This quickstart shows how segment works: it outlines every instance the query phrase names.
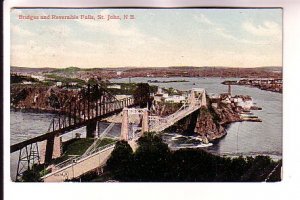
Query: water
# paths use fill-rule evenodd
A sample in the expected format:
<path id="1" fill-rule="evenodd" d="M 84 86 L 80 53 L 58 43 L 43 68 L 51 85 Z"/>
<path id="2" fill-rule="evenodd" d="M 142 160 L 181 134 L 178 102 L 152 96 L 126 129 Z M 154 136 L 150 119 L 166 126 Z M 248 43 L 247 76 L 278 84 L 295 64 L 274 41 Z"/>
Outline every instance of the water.
<path id="1" fill-rule="evenodd" d="M 42 134 L 46 133 L 52 119 L 56 115 L 45 113 L 37 113 L 19 112 L 11 111 L 10 116 L 11 114 L 11 120 L 10 124 L 11 128 L 11 144 L 15 144 Z M 11 176 L 12 180 L 15 180 L 17 169 L 18 159 L 19 155 L 19 151 L 18 151 L 11 154 L 10 163 L 11 172 Z M 80 133 L 82 138 L 86 136 L 86 127 L 83 127 L 70 132 L 63 135 L 62 140 L 65 141 L 74 138 L 76 133 Z M 108 136 L 117 137 L 120 132 L 121 128 L 121 124 L 115 124 L 111 131 L 106 135 Z M 100 124 L 100 132 L 104 131 L 110 124 L 102 121 Z M 38 147 L 42 144 L 38 143 Z"/>
<path id="2" fill-rule="evenodd" d="M 233 95 L 250 95 L 253 99 L 257 106 L 262 107 L 262 111 L 253 111 L 253 113 L 259 117 L 262 121 L 261 123 L 257 122 L 237 122 L 230 125 L 227 130 L 228 134 L 212 146 L 205 148 L 209 151 L 216 154 L 245 155 L 256 155 L 258 154 L 269 155 L 273 157 L 281 157 L 282 153 L 282 95 L 283 94 L 260 90 L 261 89 L 242 86 L 232 86 L 231 89 Z M 158 80 L 162 81 L 167 80 L 173 80 L 184 79 L 190 82 L 157 83 L 148 83 L 151 85 L 155 85 L 168 88 L 171 87 L 181 90 L 189 90 L 192 88 L 205 88 L 208 94 L 218 94 L 227 92 L 228 87 L 220 83 L 227 79 L 219 78 L 205 78 L 173 77 L 171 78 L 131 78 L 131 82 L 146 82 L 149 80 Z M 112 82 L 120 83 L 123 82 L 128 82 L 127 78 L 123 79 L 113 79 Z M 186 143 L 191 141 L 191 138 L 186 138 L 186 140 L 177 141 L 178 144 Z M 173 143 L 170 136 L 166 137 L 168 141 Z M 237 80 L 232 78 L 229 80 Z"/>
<path id="3" fill-rule="evenodd" d="M 281 157 L 282 153 L 282 94 L 262 90 L 255 88 L 240 86 L 232 86 L 232 94 L 250 95 L 253 99 L 257 106 L 262 107 L 262 111 L 253 111 L 262 121 L 261 123 L 249 122 L 240 122 L 232 123 L 227 131 L 229 133 L 223 138 L 206 149 L 211 152 L 216 154 L 247 155 L 252 155 L 261 154 Z M 11 111 L 11 144 L 19 142 L 46 132 L 53 117 L 53 114 L 31 113 L 24 113 Z M 196 87 L 205 88 L 209 94 L 215 93 L 216 94 L 227 92 L 227 86 L 220 84 L 226 79 L 218 78 L 184 78 L 184 79 L 190 82 L 158 83 L 149 83 L 152 85 L 156 85 L 167 88 L 172 87 L 181 90 L 189 90 Z M 18 151 L 11 155 L 11 176 L 14 180 L 16 174 Z M 146 82 L 149 80 L 182 80 L 183 78 L 131 78 L 131 82 Z M 86 136 L 85 127 L 82 127 L 63 136 L 63 140 L 67 140 L 73 138 L 76 132 L 82 133 L 82 137 Z M 199 141 L 192 138 L 181 138 L 178 140 L 173 140 L 172 143 L 178 145 L 185 143 L 191 143 L 199 144 Z M 110 132 L 110 134 L 115 136 L 120 133 L 120 124 L 116 124 Z M 171 143 L 172 138 L 177 135 L 170 133 L 164 137 Z M 112 82 L 128 82 L 128 79 L 113 79 Z M 103 130 L 110 124 L 106 123 L 101 123 L 100 130 Z"/>

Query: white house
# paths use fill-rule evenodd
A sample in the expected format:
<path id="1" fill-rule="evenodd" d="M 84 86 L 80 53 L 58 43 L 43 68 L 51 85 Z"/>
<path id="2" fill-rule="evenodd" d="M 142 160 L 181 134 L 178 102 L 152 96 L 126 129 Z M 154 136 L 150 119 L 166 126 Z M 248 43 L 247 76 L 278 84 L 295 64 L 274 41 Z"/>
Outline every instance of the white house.
<path id="1" fill-rule="evenodd" d="M 30 81 L 23 81 L 22 84 L 27 85 L 32 84 L 32 82 Z"/>
<path id="2" fill-rule="evenodd" d="M 45 77 L 36 75 L 31 75 L 31 77 L 39 80 L 40 81 L 45 81 Z"/>
<path id="3" fill-rule="evenodd" d="M 116 89 L 121 89 L 121 85 L 118 85 L 114 84 L 116 85 L 111 85 L 107 86 L 107 88 Z"/>
<path id="4" fill-rule="evenodd" d="M 69 85 L 74 86 L 78 85 L 77 84 L 77 82 L 70 82 Z"/>
<path id="5" fill-rule="evenodd" d="M 119 76 L 122 74 L 122 71 L 118 71 L 116 72 L 118 77 Z"/>
<path id="6" fill-rule="evenodd" d="M 181 103 L 186 101 L 186 98 L 184 96 L 176 95 L 172 95 L 174 96 L 170 96 L 166 98 L 165 97 L 165 102 L 176 103 Z"/>
<path id="7" fill-rule="evenodd" d="M 237 105 L 240 106 L 245 109 L 250 110 L 250 109 L 253 105 L 253 101 L 251 100 L 243 100 L 245 101 L 241 100 L 243 101 L 239 101 L 238 100 Z"/>
<path id="8" fill-rule="evenodd" d="M 62 82 L 56 82 L 56 86 L 62 86 Z"/>

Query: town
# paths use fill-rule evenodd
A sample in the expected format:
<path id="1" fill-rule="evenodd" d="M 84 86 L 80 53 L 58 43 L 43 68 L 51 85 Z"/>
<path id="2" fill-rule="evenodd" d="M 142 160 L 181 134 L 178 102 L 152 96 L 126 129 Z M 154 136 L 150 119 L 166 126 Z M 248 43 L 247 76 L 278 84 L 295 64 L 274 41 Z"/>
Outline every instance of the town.
<path id="1" fill-rule="evenodd" d="M 11 146 L 11 152 L 17 151 L 24 152 L 28 144 L 33 145 L 37 142 L 42 142 L 41 153 L 38 157 L 26 157 L 25 162 L 29 160 L 38 161 L 41 165 L 34 166 L 43 174 L 37 179 L 44 181 L 63 181 L 80 179 L 88 173 L 97 173 L 96 177 L 105 170 L 106 163 L 120 139 L 128 142 L 134 152 L 140 148 L 139 138 L 143 138 L 149 133 L 162 132 L 172 130 L 177 134 L 190 135 L 198 141 L 196 145 L 186 145 L 178 146 L 172 150 L 180 149 L 203 148 L 211 146 L 214 142 L 226 136 L 228 125 L 234 122 L 248 121 L 253 122 L 263 122 L 250 111 L 262 109 L 254 103 L 252 97 L 245 95 L 231 95 L 231 84 L 229 84 L 226 92 L 218 94 L 208 94 L 205 88 L 193 88 L 185 91 L 172 88 L 160 87 L 146 83 L 112 83 L 108 80 L 103 80 L 95 76 L 87 80 L 72 78 L 66 79 L 59 76 L 50 74 L 42 75 L 23 73 L 11 73 L 11 109 L 22 110 L 39 111 L 57 113 L 59 117 L 53 118 L 49 131 L 45 134 Z M 75 134 L 73 138 L 63 142 L 61 138 L 51 134 L 63 134 L 86 125 L 86 138 L 82 138 L 80 134 Z M 34 168 L 29 167 L 30 171 L 17 171 L 17 180 L 26 181 L 28 177 L 27 173 L 31 172 Z M 109 133 L 116 124 L 121 124 L 120 136 L 108 137 Z M 108 127 L 101 133 L 98 124 L 104 122 L 109 123 Z M 100 158 L 101 163 L 94 162 L 93 166 L 86 164 Z M 81 172 L 75 174 L 70 172 L 75 168 Z M 97 91 L 104 91 L 100 93 L 106 97 L 98 97 Z M 25 160 L 20 157 L 18 166 Z M 93 100 L 92 95 L 99 99 Z"/>
<path id="2" fill-rule="evenodd" d="M 247 86 L 256 87 L 263 90 L 269 91 L 282 93 L 282 79 L 266 78 L 262 78 L 258 79 L 243 79 L 236 81 L 224 81 L 223 84 L 228 85 L 242 85 Z"/>

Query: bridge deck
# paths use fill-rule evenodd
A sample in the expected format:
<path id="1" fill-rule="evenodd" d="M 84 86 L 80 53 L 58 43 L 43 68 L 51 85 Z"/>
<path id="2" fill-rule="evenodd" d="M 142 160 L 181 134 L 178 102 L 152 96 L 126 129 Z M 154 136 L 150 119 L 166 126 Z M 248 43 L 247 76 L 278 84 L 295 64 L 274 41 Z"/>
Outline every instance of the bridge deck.
<path id="1" fill-rule="evenodd" d="M 177 122 L 178 121 L 189 115 L 199 109 L 200 109 L 201 106 L 199 105 L 200 106 L 188 107 L 186 109 L 182 110 L 174 115 L 169 115 L 172 117 L 167 117 L 167 118 L 162 121 L 164 122 L 158 122 L 156 125 L 155 123 L 152 127 L 154 128 L 150 128 L 150 131 L 157 132 L 163 131 L 165 129 L 171 126 Z"/>
<path id="2" fill-rule="evenodd" d="M 26 140 L 22 142 L 17 143 L 10 146 L 10 153 L 12 153 L 21 149 L 29 145 L 34 143 L 43 141 L 56 135 L 62 135 L 73 130 L 83 127 L 90 123 L 110 116 L 120 112 L 124 109 L 122 108 L 120 108 L 115 110 L 101 115 L 84 121 L 75 123 L 75 124 L 62 128 L 61 129 L 46 133 L 30 139 Z M 127 107 L 132 107 L 136 105 L 134 104 L 130 105 Z"/>

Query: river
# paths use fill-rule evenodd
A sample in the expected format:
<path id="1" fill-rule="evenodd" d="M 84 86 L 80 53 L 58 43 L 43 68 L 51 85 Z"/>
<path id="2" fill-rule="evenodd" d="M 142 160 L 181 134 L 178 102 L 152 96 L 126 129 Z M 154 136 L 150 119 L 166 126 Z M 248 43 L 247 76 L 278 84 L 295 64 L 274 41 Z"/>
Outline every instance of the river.
<path id="1" fill-rule="evenodd" d="M 254 111 L 252 112 L 259 117 L 262 121 L 261 123 L 257 122 L 239 122 L 233 123 L 228 127 L 226 136 L 214 144 L 210 147 L 207 147 L 207 150 L 215 154 L 244 155 L 258 155 L 256 154 L 268 155 L 275 158 L 280 158 L 282 155 L 282 94 L 268 91 L 261 90 L 257 88 L 233 85 L 231 88 L 232 95 L 250 95 L 257 106 L 262 107 L 262 110 Z M 184 90 L 189 90 L 192 88 L 205 88 L 208 94 L 218 94 L 227 92 L 228 86 L 221 84 L 224 80 L 238 80 L 233 78 L 228 79 L 218 78 L 194 78 L 190 77 L 154 78 L 140 77 L 142 78 L 131 78 L 130 82 L 148 82 L 148 80 L 168 81 L 175 80 L 185 80 L 189 82 L 154 83 L 149 83 L 149 84 L 167 88 L 171 87 L 175 89 Z M 128 77 L 123 79 L 114 79 L 110 81 L 117 83 L 129 82 Z"/>
<path id="2" fill-rule="evenodd" d="M 282 94 L 262 90 L 255 88 L 240 86 L 232 86 L 231 90 L 233 95 L 239 94 L 244 95 L 250 95 L 253 99 L 257 106 L 262 107 L 262 111 L 253 111 L 262 121 L 261 123 L 251 122 L 237 122 L 230 125 L 227 130 L 228 134 L 223 138 L 211 146 L 206 148 L 209 151 L 216 154 L 243 155 L 253 155 L 262 154 L 280 158 L 282 154 Z M 53 116 L 52 114 L 32 113 L 26 113 L 11 111 L 11 144 L 13 144 L 46 132 Z M 180 80 L 184 79 L 189 82 L 155 83 L 149 83 L 152 85 L 156 85 L 167 88 L 172 87 L 181 90 L 189 90 L 192 88 L 205 88 L 209 95 L 213 93 L 217 94 L 227 92 L 227 86 L 220 83 L 226 79 L 218 78 L 192 78 L 175 77 L 171 78 L 131 78 L 131 82 L 146 82 L 149 80 L 157 80 L 161 81 Z M 11 176 L 14 181 L 17 167 L 18 152 L 11 154 Z M 72 138 L 76 132 L 81 133 L 83 138 L 85 135 L 85 127 L 71 132 L 63 136 L 63 141 Z M 110 132 L 112 134 L 120 133 L 120 125 L 116 125 Z M 124 79 L 112 79 L 111 81 L 116 83 L 127 82 L 130 80 L 126 78 Z M 108 123 L 101 123 L 100 129 L 104 130 L 108 125 Z M 188 140 L 182 140 L 183 143 Z"/>
<path id="3" fill-rule="evenodd" d="M 10 125 L 11 133 L 10 131 L 11 137 L 11 145 L 42 134 L 47 132 L 49 126 L 52 119 L 55 115 L 54 114 L 42 113 L 14 112 L 16 111 L 11 110 L 10 114 L 11 118 Z M 19 155 L 19 151 L 12 153 L 10 158 L 11 180 L 15 180 L 16 176 L 18 160 Z M 83 127 L 67 133 L 62 136 L 62 141 L 65 141 L 74 138 L 76 133 L 80 133 L 82 138 L 86 136 L 86 127 Z M 106 135 L 113 137 L 120 133 L 121 129 L 121 124 L 115 124 L 111 131 Z M 104 131 L 110 124 L 102 121 L 100 124 L 100 132 Z M 40 143 L 37 144 L 40 146 Z"/>

